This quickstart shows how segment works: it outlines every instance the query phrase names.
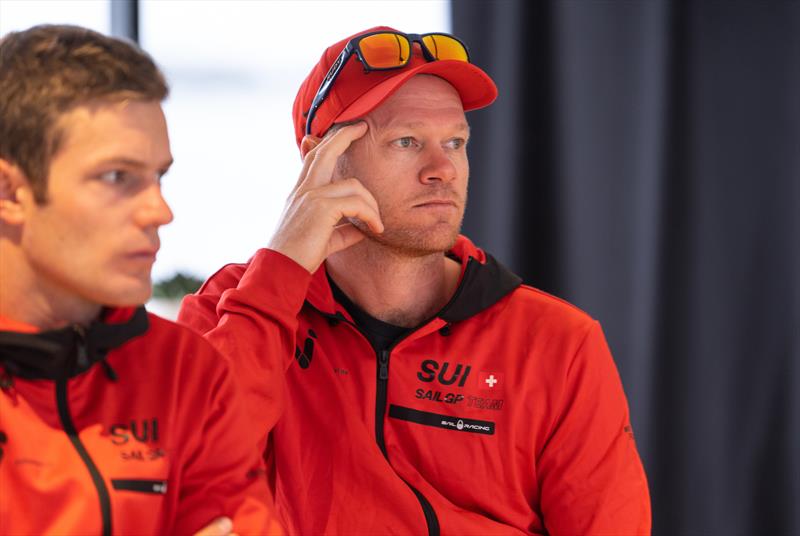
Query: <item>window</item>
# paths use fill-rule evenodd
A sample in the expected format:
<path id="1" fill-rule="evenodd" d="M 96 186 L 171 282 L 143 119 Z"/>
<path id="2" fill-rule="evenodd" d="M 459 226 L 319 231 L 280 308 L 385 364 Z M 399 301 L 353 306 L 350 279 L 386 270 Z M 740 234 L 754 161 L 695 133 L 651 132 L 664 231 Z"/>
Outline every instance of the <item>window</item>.
<path id="1" fill-rule="evenodd" d="M 387 25 L 409 32 L 450 31 L 449 1 L 408 2 L 278 1 L 210 1 L 196 2 L 144 0 L 140 9 L 140 42 L 164 70 L 173 91 L 165 104 L 175 164 L 164 180 L 165 196 L 175 212 L 175 221 L 162 230 L 162 248 L 154 270 L 154 280 L 166 279 L 181 271 L 205 278 L 228 262 L 245 262 L 258 248 L 266 246 L 302 165 L 295 141 L 291 111 L 296 90 L 326 47 L 352 33 L 374 26 Z"/>
<path id="2" fill-rule="evenodd" d="M 402 1 L 377 1 L 211 0 L 192 2 L 180 0 L 139 0 L 139 31 L 141 46 L 150 53 L 166 74 L 172 93 L 164 105 L 175 163 L 163 182 L 165 195 L 175 214 L 175 221 L 161 231 L 162 246 L 152 274 L 155 281 L 171 280 L 178 272 L 205 279 L 225 263 L 246 261 L 258 248 L 266 246 L 302 165 L 294 137 L 291 110 L 297 89 L 326 46 L 360 30 L 384 24 L 408 32 L 450 31 L 450 0 Z M 44 23 L 75 24 L 110 33 L 111 0 L 0 0 L 0 34 Z M 175 317 L 177 304 L 155 299 L 147 306 L 164 316 Z M 187 280 L 176 277 L 168 288 L 185 288 Z"/>
<path id="3" fill-rule="evenodd" d="M 23 30 L 35 25 L 47 23 L 58 24 L 72 24 L 87 27 L 103 33 L 108 33 L 110 29 L 110 3 L 94 0 L 74 0 L 67 2 L 60 0 L 41 0 L 33 2 L 29 0 L 0 0 L 0 36 L 12 31 Z"/>

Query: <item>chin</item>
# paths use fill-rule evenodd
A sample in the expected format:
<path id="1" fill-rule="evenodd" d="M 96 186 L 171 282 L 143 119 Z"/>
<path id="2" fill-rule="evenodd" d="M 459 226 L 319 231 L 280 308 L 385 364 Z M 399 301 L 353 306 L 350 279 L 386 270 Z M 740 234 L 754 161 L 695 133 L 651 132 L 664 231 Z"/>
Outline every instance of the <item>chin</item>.
<path id="1" fill-rule="evenodd" d="M 152 285 L 148 276 L 147 282 L 137 282 L 133 283 L 127 281 L 123 284 L 111 286 L 99 290 L 97 297 L 92 300 L 106 306 L 117 307 L 135 307 L 146 303 L 150 298 L 152 294 Z"/>
<path id="2" fill-rule="evenodd" d="M 452 248 L 458 238 L 459 230 L 448 225 L 448 229 L 433 229 L 429 228 L 421 229 L 388 229 L 380 235 L 371 235 L 370 238 L 383 245 L 409 256 L 419 257 L 446 252 Z"/>

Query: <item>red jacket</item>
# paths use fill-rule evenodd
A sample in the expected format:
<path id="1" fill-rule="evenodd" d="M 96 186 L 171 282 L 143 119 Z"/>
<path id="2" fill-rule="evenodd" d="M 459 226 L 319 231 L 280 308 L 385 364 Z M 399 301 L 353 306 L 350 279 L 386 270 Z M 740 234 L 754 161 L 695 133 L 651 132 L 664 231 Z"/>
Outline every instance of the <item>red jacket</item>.
<path id="1" fill-rule="evenodd" d="M 71 328 L 38 334 L 33 327 L 0 317 L 0 534 L 192 534 L 222 514 L 233 518 L 235 530 L 242 535 L 280 532 L 255 448 L 245 431 L 248 426 L 224 360 L 203 339 L 183 328 L 139 309 L 115 310 L 84 332 Z"/>
<path id="2" fill-rule="evenodd" d="M 247 265 L 228 265 L 208 280 L 198 294 L 185 299 L 179 319 L 203 333 L 230 358 L 238 381 L 248 395 L 251 417 L 259 423 L 271 462 L 277 506 L 289 530 L 302 534 L 586 534 L 629 535 L 650 533 L 650 508 L 646 479 L 634 442 L 623 389 L 599 325 L 576 307 L 531 288 L 462 236 L 451 253 L 463 263 L 461 281 L 453 299 L 437 316 L 402 339 L 388 352 L 375 353 L 342 305 L 335 301 L 323 266 L 312 277 L 296 263 L 276 252 L 260 249 Z M 285 398 L 285 414 L 278 415 L 276 399 Z"/>

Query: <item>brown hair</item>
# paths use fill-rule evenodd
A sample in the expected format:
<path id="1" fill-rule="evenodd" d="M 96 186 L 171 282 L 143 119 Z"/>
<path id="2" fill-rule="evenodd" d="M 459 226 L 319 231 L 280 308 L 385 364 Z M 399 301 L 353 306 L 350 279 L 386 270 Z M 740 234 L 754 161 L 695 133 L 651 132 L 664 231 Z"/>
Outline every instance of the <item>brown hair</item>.
<path id="1" fill-rule="evenodd" d="M 45 202 L 50 159 L 58 151 L 64 133 L 57 125 L 60 116 L 77 106 L 99 100 L 116 101 L 128 99 L 163 101 L 169 90 L 163 75 L 149 56 L 134 44 L 80 27 L 63 25 L 41 25 L 19 32 L 12 32 L 0 39 L 0 157 L 18 166 L 26 176 L 39 202 Z"/>

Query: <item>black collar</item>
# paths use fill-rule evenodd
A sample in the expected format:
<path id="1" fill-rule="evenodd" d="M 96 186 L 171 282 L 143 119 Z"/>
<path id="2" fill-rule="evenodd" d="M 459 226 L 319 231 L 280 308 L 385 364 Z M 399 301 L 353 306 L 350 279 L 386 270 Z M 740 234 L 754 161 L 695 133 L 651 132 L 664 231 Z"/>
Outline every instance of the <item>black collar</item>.
<path id="1" fill-rule="evenodd" d="M 6 331 L 0 331 L 0 362 L 10 375 L 28 379 L 48 379 L 53 380 L 71 378 L 86 371 L 94 364 L 103 361 L 109 351 L 146 332 L 150 324 L 144 307 L 138 307 L 127 323 L 113 324 L 96 320 L 87 329 L 76 326 L 32 334 Z"/>
<path id="2" fill-rule="evenodd" d="M 468 257 L 463 277 L 455 293 L 451 299 L 437 315 L 437 316 L 450 323 L 461 321 L 473 316 L 495 304 L 522 284 L 522 279 L 511 271 L 490 255 L 486 253 L 486 261 L 482 263 L 472 257 Z"/>
<path id="3" fill-rule="evenodd" d="M 451 252 L 447 255 L 460 263 L 466 262 L 464 273 L 454 295 L 446 305 L 435 315 L 448 323 L 458 322 L 469 318 L 492 306 L 519 287 L 522 283 L 522 279 L 511 271 L 489 254 L 485 254 L 485 262 L 481 262 L 471 255 L 465 261 Z M 341 303 L 341 297 L 336 295 L 333 282 L 326 273 L 322 276 L 332 296 L 330 310 L 335 311 L 333 296 Z M 340 318 L 341 312 L 329 312 L 317 306 L 307 298 L 305 303 L 330 319 L 335 320 Z"/>

